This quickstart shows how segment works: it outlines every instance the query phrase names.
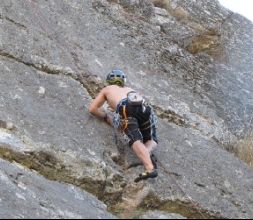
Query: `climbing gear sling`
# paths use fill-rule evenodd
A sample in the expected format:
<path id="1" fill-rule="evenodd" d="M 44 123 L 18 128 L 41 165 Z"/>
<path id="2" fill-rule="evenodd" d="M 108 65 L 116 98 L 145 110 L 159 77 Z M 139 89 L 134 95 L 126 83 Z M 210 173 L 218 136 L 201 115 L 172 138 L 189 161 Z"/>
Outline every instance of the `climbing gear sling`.
<path id="1" fill-rule="evenodd" d="M 128 121 L 127 117 L 127 113 L 126 109 L 127 99 L 123 99 L 118 105 L 115 113 L 113 119 L 113 125 L 115 129 L 120 129 L 118 130 L 124 131 L 127 127 Z M 121 106 L 123 108 L 122 111 L 122 115 L 120 114 L 120 110 Z"/>
<path id="2" fill-rule="evenodd" d="M 138 92 L 132 91 L 127 94 L 127 98 L 129 105 L 136 106 L 141 106 L 143 105 L 145 101 L 142 95 L 141 96 Z"/>

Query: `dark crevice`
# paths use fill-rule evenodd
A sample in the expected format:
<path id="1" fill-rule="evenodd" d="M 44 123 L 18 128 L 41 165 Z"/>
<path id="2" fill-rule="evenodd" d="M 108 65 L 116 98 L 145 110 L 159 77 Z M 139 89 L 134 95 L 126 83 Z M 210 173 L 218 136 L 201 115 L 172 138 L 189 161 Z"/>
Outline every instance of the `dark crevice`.
<path id="1" fill-rule="evenodd" d="M 107 178 L 104 180 L 94 180 L 90 177 L 76 178 L 70 168 L 65 166 L 63 162 L 58 159 L 52 152 L 38 151 L 28 152 L 24 153 L 15 151 L 9 148 L 11 146 L 0 144 L 0 158 L 10 162 L 15 162 L 24 166 L 31 170 L 34 170 L 49 180 L 63 182 L 77 186 L 94 195 L 99 199 L 104 202 L 109 206 L 113 205 L 116 201 L 120 200 L 122 192 L 120 191 L 110 193 L 106 192 L 105 188 L 111 184 L 121 185 L 123 188 L 125 184 L 123 179 L 118 175 L 114 176 L 113 180 L 107 180 Z"/>
<path id="2" fill-rule="evenodd" d="M 53 68 L 55 67 L 44 63 L 45 64 L 35 64 L 31 62 L 25 61 L 20 58 L 18 58 L 11 54 L 0 49 L 0 56 L 3 56 L 16 61 L 23 64 L 34 68 L 47 74 L 56 75 L 66 75 L 70 77 L 81 84 L 88 92 L 91 97 L 95 98 L 99 91 L 106 86 L 98 76 L 90 74 L 85 74 L 85 73 L 77 75 L 76 75 L 72 72 L 67 72 L 62 68 Z M 185 119 L 181 117 L 181 116 L 170 110 L 165 110 L 158 106 L 154 105 L 153 106 L 157 114 L 161 119 L 165 119 L 169 122 L 175 123 L 176 125 L 183 126 L 186 124 Z"/>
<path id="3" fill-rule="evenodd" d="M 153 192 L 149 192 L 148 188 L 145 185 L 140 188 L 132 188 L 126 189 L 124 200 L 120 203 L 115 206 L 111 207 L 111 212 L 115 213 L 123 219 L 137 219 L 144 213 L 148 211 L 163 211 L 169 213 L 174 213 L 190 219 L 222 219 L 222 216 L 218 213 L 212 212 L 203 208 L 192 200 L 183 201 L 178 199 L 176 200 L 162 200 L 157 197 Z"/>
<path id="4" fill-rule="evenodd" d="M 4 19 L 10 22 L 19 28 L 26 30 L 28 28 L 26 26 L 22 24 L 17 22 L 10 18 L 5 16 L 3 17 L 2 15 L 1 19 Z"/>
<path id="5" fill-rule="evenodd" d="M 16 130 L 16 127 L 12 124 L 14 123 L 4 121 L 0 119 L 0 128 L 10 130 Z"/>
<path id="6" fill-rule="evenodd" d="M 169 122 L 176 124 L 176 125 L 185 127 L 186 125 L 186 120 L 182 117 L 174 112 L 175 111 L 169 110 L 165 110 L 162 108 L 158 106 L 154 105 L 153 106 L 153 107 L 155 110 L 157 114 L 157 115 L 159 118 L 167 120 Z"/>
<path id="7" fill-rule="evenodd" d="M 2 56 L 11 59 L 15 61 L 23 64 L 27 66 L 32 67 L 38 70 L 47 74 L 54 75 L 67 75 L 76 80 L 76 78 L 73 73 L 69 70 L 63 69 L 65 68 L 60 68 L 57 66 L 49 64 L 43 63 L 34 64 L 33 62 L 26 61 L 20 58 L 16 57 L 8 52 L 4 51 L 5 50 L 0 49 L 0 56 Z"/>
<path id="8" fill-rule="evenodd" d="M 178 200 L 172 201 L 162 201 L 154 195 L 150 194 L 148 197 L 147 196 L 141 205 L 140 205 L 139 209 L 144 210 L 157 210 L 164 211 L 170 213 L 174 213 L 179 214 L 190 219 L 222 219 L 222 216 L 218 213 L 211 212 L 207 210 L 204 209 L 197 204 L 194 203 L 194 201 L 182 201 Z"/>
<path id="9" fill-rule="evenodd" d="M 0 56 L 1 56 L 11 59 L 15 61 L 31 67 L 31 66 L 36 68 L 37 69 L 32 63 L 23 61 L 22 59 L 18 58 L 11 54 L 1 49 L 0 50 Z"/>

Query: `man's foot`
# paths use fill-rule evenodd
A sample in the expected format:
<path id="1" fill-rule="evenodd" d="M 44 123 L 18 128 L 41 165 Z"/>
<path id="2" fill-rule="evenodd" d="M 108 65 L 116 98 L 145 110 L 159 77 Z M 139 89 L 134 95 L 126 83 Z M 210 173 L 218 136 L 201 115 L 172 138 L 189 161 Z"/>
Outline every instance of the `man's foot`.
<path id="1" fill-rule="evenodd" d="M 133 181 L 136 182 L 136 183 L 142 181 L 140 180 L 145 180 L 151 178 L 155 178 L 159 175 L 158 174 L 157 170 L 153 170 L 152 172 L 148 172 L 148 171 L 139 175 L 140 176 Z"/>
<path id="2" fill-rule="evenodd" d="M 154 169 L 158 169 L 157 163 L 158 161 L 155 155 L 153 153 L 152 155 L 151 153 L 150 158 L 154 167 Z"/>

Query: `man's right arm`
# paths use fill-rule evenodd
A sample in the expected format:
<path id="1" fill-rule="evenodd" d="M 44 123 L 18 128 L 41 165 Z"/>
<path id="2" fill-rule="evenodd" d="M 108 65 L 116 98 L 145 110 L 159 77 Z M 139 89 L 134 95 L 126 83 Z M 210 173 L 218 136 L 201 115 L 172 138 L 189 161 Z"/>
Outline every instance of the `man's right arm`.
<path id="1" fill-rule="evenodd" d="M 98 95 L 92 102 L 89 107 L 89 112 L 102 120 L 103 120 L 110 125 L 114 124 L 112 119 L 105 111 L 102 107 L 106 100 L 106 88 L 105 88 L 101 90 L 101 91 Z"/>
<path id="2" fill-rule="evenodd" d="M 103 89 L 102 89 L 100 93 L 98 95 L 92 102 L 89 107 L 89 112 L 97 117 L 101 119 L 104 119 L 105 118 L 107 114 L 106 113 L 102 107 L 106 100 L 105 88 Z"/>

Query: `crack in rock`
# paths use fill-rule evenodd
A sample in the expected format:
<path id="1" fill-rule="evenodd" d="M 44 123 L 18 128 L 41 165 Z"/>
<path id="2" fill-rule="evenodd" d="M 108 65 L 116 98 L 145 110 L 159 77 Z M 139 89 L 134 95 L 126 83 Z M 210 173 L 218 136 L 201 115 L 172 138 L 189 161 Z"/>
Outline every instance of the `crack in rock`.
<path id="1" fill-rule="evenodd" d="M 48 62 L 43 58 L 36 56 L 32 56 L 32 58 L 33 62 L 31 62 L 25 61 L 20 58 L 18 58 L 11 54 L 0 49 L 0 55 L 24 64 L 26 65 L 34 68 L 45 73 L 53 75 L 61 75 L 59 74 L 65 75 L 70 77 L 81 84 L 88 92 L 91 97 L 95 98 L 99 91 L 107 85 L 97 76 L 89 73 L 85 73 L 77 75 L 71 68 L 67 67 L 62 67 L 57 65 L 51 64 Z M 156 111 L 158 116 L 162 119 L 166 119 L 170 122 L 174 123 L 180 126 L 186 125 L 185 124 L 185 119 L 180 116 L 174 112 L 169 110 L 165 110 L 158 106 L 154 105 L 153 106 Z"/>
<path id="2" fill-rule="evenodd" d="M 164 211 L 170 213 L 174 213 L 179 214 L 190 219 L 219 219 L 223 217 L 218 213 L 211 212 L 207 210 L 204 209 L 197 204 L 196 204 L 192 201 L 185 201 L 178 199 L 174 199 L 162 201 L 155 195 L 151 192 L 143 201 L 139 206 L 139 209 L 146 210 L 155 210 Z"/>
<path id="3" fill-rule="evenodd" d="M 26 30 L 28 28 L 26 26 L 20 23 L 19 23 L 12 19 L 6 16 L 2 16 L 0 13 L 0 19 L 9 21 L 9 22 L 13 24 L 19 28 Z"/>
<path id="4" fill-rule="evenodd" d="M 1 120 L 0 121 L 0 130 L 1 128 L 4 129 L 11 130 L 15 130 L 16 129 L 13 123 L 12 122 L 8 122 Z"/>
<path id="5" fill-rule="evenodd" d="M 1 158 L 10 162 L 15 162 L 22 165 L 27 168 L 36 171 L 49 180 L 60 181 L 80 187 L 88 192 L 92 193 L 109 206 L 113 204 L 120 199 L 123 189 L 126 184 L 124 178 L 118 173 L 112 170 L 110 167 L 99 164 L 91 158 L 90 161 L 78 161 L 75 157 L 73 158 L 69 155 L 65 153 L 40 149 L 36 149 L 39 147 L 29 147 L 24 143 L 13 135 L 0 130 L 0 156 Z M 96 176 L 93 176 L 95 172 Z"/>

